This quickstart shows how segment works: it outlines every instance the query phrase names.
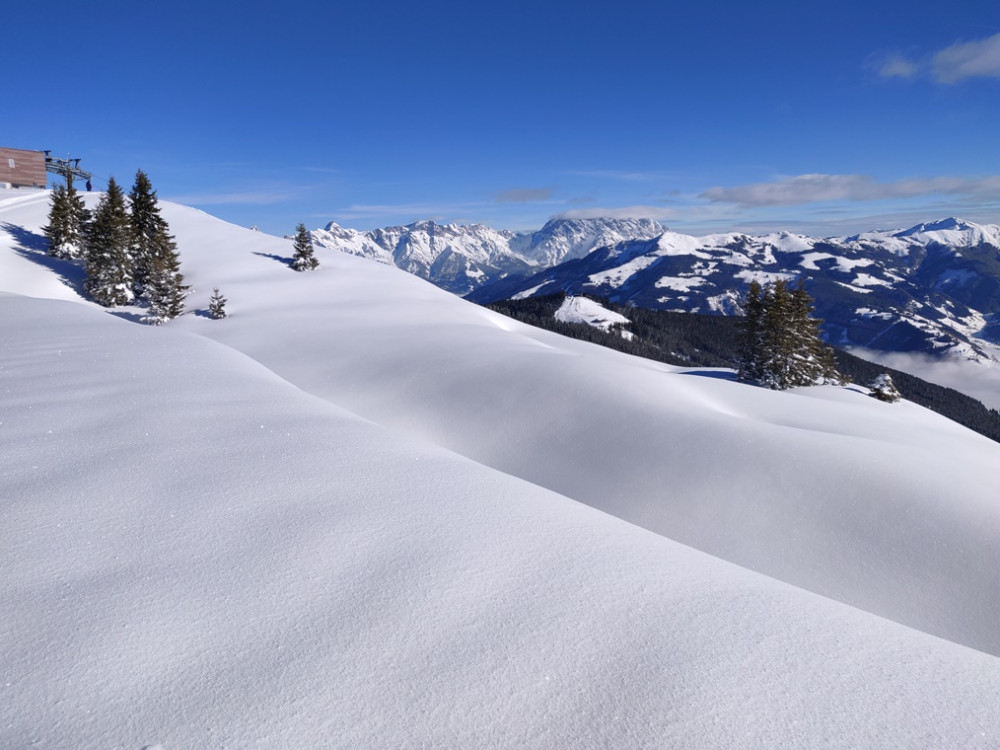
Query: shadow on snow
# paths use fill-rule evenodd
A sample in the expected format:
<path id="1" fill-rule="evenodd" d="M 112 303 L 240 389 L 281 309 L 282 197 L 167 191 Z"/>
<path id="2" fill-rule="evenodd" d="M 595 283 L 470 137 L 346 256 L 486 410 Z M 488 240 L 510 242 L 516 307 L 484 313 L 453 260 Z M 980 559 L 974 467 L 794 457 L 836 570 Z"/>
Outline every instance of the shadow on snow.
<path id="1" fill-rule="evenodd" d="M 0 229 L 13 237 L 18 244 L 12 249 L 23 257 L 49 269 L 65 284 L 71 288 L 82 297 L 85 296 L 84 289 L 85 273 L 79 261 L 52 257 L 47 254 L 47 241 L 44 236 L 8 222 L 0 222 Z"/>
<path id="2" fill-rule="evenodd" d="M 271 259 L 290 267 L 292 266 L 293 259 L 290 257 L 285 257 L 274 254 L 255 251 L 253 254 L 259 256 Z"/>

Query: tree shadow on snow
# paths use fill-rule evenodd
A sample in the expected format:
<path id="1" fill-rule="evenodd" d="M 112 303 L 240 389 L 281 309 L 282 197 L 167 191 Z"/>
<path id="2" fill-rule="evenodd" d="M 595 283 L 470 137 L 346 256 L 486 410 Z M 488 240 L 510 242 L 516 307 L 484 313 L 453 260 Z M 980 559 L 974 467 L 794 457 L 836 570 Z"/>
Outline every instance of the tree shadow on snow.
<path id="1" fill-rule="evenodd" d="M 252 254 L 259 256 L 268 258 L 276 261 L 281 263 L 291 268 L 293 260 L 291 257 L 285 257 L 274 254 L 269 253 L 257 252 L 256 251 Z"/>
<path id="2" fill-rule="evenodd" d="M 47 254 L 47 241 L 44 236 L 8 222 L 0 222 L 0 229 L 13 237 L 17 244 L 13 249 L 24 258 L 47 268 L 51 271 L 65 284 L 77 292 L 80 296 L 84 296 L 84 289 L 85 273 L 81 263 L 77 261 L 52 257 Z"/>
<path id="3" fill-rule="evenodd" d="M 736 381 L 737 377 L 735 372 L 722 370 L 689 370 L 677 374 L 711 378 L 732 381 Z"/>
<path id="4" fill-rule="evenodd" d="M 126 311 L 109 309 L 107 312 L 112 315 L 131 322 L 142 323 L 143 314 L 139 313 Z"/>

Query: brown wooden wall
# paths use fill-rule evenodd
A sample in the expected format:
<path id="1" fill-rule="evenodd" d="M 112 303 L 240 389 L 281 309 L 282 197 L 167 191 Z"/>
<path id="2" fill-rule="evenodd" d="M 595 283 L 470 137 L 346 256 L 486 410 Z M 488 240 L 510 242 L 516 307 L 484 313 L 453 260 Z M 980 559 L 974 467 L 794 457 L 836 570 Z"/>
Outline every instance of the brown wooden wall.
<path id="1" fill-rule="evenodd" d="M 16 187 L 47 187 L 47 175 L 45 167 L 45 154 L 41 151 L 33 151 L 0 147 L 0 183 L 9 183 Z"/>

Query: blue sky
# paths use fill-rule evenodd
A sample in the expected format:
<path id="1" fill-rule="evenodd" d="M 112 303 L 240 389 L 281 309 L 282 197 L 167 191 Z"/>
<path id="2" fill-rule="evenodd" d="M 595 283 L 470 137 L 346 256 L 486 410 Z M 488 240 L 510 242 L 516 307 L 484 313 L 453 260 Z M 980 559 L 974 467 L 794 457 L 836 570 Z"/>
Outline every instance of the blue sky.
<path id="1" fill-rule="evenodd" d="M 420 3 L 109 1 L 49 1 L 5 7 L 1 25 L 19 32 L 5 35 L 0 94 L 0 145 L 80 157 L 103 189 L 110 174 L 129 187 L 137 168 L 146 170 L 162 198 L 184 201 L 230 221 L 282 235 L 301 221 L 313 229 L 331 220 L 360 229 L 425 219 L 519 229 L 539 228 L 550 216 L 649 215 L 683 232 L 788 229 L 830 235 L 956 215 L 976 221 L 1000 223 L 1000 2 L 720 2 L 459 2 L 432 0 Z"/>

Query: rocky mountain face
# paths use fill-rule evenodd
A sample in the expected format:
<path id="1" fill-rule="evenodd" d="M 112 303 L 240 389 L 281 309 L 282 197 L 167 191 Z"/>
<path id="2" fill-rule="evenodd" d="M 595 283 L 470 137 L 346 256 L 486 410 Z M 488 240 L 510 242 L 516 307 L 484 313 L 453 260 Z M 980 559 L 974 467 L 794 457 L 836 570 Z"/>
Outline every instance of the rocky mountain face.
<path id="1" fill-rule="evenodd" d="M 311 233 L 314 243 L 320 247 L 339 250 L 397 266 L 454 293 L 466 294 L 484 285 L 514 275 L 523 276 L 570 259 L 582 258 L 597 248 L 636 238 L 654 238 L 666 231 L 660 224 L 647 219 L 553 219 L 537 232 L 519 233 L 496 230 L 480 224 L 463 226 L 422 221 L 408 225 L 365 231 L 344 228 L 332 223 Z"/>
<path id="2" fill-rule="evenodd" d="M 656 309 L 723 314 L 739 313 L 739 300 L 752 279 L 802 281 L 815 299 L 817 316 L 824 319 L 825 336 L 832 344 L 862 346 L 880 350 L 958 355 L 978 359 L 997 359 L 1000 341 L 1000 226 L 975 224 L 951 218 L 898 231 L 876 231 L 848 237 L 819 239 L 788 233 L 755 236 L 735 233 L 693 237 L 667 231 L 655 238 L 633 239 L 596 249 L 588 255 L 520 276 L 510 276 L 481 285 L 467 297 L 480 302 L 547 294 L 558 291 L 607 297 L 615 302 Z"/>
<path id="3" fill-rule="evenodd" d="M 950 218 L 897 231 L 874 231 L 846 237 L 816 238 L 784 232 L 761 235 L 730 233 L 694 237 L 673 232 L 648 219 L 553 219 L 537 232 L 518 233 L 477 225 L 462 226 L 428 221 L 361 232 L 331 223 L 311 233 L 315 244 L 394 265 L 479 303 L 560 291 L 606 297 L 615 302 L 656 309 L 722 314 L 739 314 L 741 298 L 751 280 L 803 280 L 816 302 L 816 315 L 824 319 L 825 338 L 838 346 L 861 346 L 879 350 L 957 355 L 978 359 L 1000 359 L 1000 225 L 982 225 Z"/>

